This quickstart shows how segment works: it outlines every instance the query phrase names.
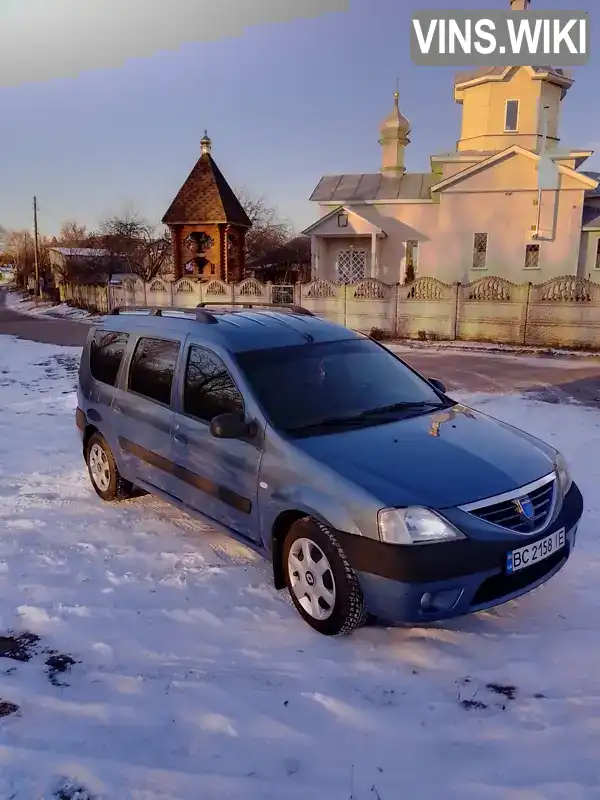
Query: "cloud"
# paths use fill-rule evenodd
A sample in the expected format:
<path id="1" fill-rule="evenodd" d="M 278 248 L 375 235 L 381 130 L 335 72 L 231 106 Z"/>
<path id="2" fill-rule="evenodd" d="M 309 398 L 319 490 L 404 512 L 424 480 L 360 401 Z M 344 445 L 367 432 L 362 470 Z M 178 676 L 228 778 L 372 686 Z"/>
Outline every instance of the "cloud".
<path id="1" fill-rule="evenodd" d="M 253 25 L 285 22 L 348 10 L 349 0 L 3 0 L 0 16 L 2 39 L 0 51 L 0 86 L 12 86 L 30 82 L 42 82 L 50 79 L 75 77 L 87 70 L 120 67 L 129 59 L 149 57 L 160 51 L 176 50 L 184 44 L 203 41 L 215 41 L 242 35 L 245 29 Z"/>

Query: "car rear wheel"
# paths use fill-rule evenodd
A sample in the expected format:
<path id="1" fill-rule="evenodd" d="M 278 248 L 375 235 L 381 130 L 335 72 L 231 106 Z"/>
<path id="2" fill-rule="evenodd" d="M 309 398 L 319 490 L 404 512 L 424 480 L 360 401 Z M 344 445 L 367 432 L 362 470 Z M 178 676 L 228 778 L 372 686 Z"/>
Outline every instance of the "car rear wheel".
<path id="1" fill-rule="evenodd" d="M 111 450 L 107 442 L 98 432 L 91 436 L 86 449 L 86 461 L 91 481 L 94 489 L 101 498 L 106 501 L 122 500 L 131 497 L 133 493 L 133 485 L 121 477 Z"/>
<path id="2" fill-rule="evenodd" d="M 299 613 L 308 624 L 321 634 L 333 636 L 348 634 L 365 623 L 367 612 L 358 580 L 334 534 L 325 524 L 308 517 L 297 521 L 291 527 L 285 540 L 283 551 L 283 563 L 287 586 L 294 604 Z"/>

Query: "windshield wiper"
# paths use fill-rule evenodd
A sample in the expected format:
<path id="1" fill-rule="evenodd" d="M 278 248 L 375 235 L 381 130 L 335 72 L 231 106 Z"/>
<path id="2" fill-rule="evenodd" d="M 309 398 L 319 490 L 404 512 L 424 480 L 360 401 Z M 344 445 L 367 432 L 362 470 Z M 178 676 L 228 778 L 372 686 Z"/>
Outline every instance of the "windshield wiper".
<path id="1" fill-rule="evenodd" d="M 450 407 L 448 403 L 432 401 L 404 401 L 367 410 L 360 414 L 359 418 L 364 419 L 373 416 L 390 412 L 415 409 L 426 409 L 431 408 L 433 409 Z"/>
<path id="2" fill-rule="evenodd" d="M 304 431 L 316 428 L 330 428 L 341 427 L 351 425 L 359 425 L 370 418 L 375 417 L 381 414 L 390 413 L 396 411 L 447 408 L 452 404 L 448 403 L 429 401 L 414 401 L 412 402 L 399 402 L 371 409 L 352 415 L 336 417 L 334 416 L 326 417 L 304 425 L 289 429 L 288 432 L 293 433 Z"/>
<path id="3" fill-rule="evenodd" d="M 295 433 L 317 428 L 340 427 L 356 424 L 361 424 L 364 420 L 361 414 L 342 417 L 327 417 L 296 427 L 285 429 L 290 433 Z"/>

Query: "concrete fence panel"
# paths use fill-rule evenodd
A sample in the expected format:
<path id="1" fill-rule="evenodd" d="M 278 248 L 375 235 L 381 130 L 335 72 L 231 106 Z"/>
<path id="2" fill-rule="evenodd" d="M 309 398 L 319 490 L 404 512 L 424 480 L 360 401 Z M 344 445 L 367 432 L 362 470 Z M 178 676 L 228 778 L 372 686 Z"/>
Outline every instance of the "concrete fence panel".
<path id="1" fill-rule="evenodd" d="M 232 297 L 235 302 L 245 302 L 258 304 L 271 302 L 270 286 L 259 281 L 253 278 L 248 278 L 238 284 L 233 284 Z"/>
<path id="2" fill-rule="evenodd" d="M 156 277 L 154 280 L 150 282 L 147 288 L 147 304 L 151 306 L 164 307 L 173 306 L 173 288 L 171 284 Z"/>
<path id="3" fill-rule="evenodd" d="M 479 340 L 503 343 L 524 343 L 525 329 L 525 311 L 529 289 L 528 284 L 517 285 L 503 278 L 489 276 L 459 287 L 457 314 L 457 339 L 475 341 Z"/>
<path id="4" fill-rule="evenodd" d="M 336 284 L 327 280 L 317 280 L 301 286 L 301 305 L 316 315 L 324 317 L 339 324 L 346 325 L 346 285 Z"/>
<path id="5" fill-rule="evenodd" d="M 354 285 L 346 285 L 342 287 L 345 294 L 345 323 L 347 327 L 364 332 L 369 332 L 375 328 L 389 332 L 394 332 L 395 322 L 396 288 L 375 279 L 368 279 Z"/>
<path id="6" fill-rule="evenodd" d="M 403 338 L 440 339 L 453 339 L 455 334 L 456 287 L 431 277 L 421 277 L 408 284 L 398 287 L 397 303 L 395 317 L 396 321 L 395 330 L 396 335 Z"/>
<path id="7" fill-rule="evenodd" d="M 532 287 L 527 319 L 527 344 L 536 345 L 600 348 L 600 286 L 588 280 L 571 276 L 563 276 Z"/>
<path id="8" fill-rule="evenodd" d="M 201 290 L 199 282 L 190 280 L 186 278 L 183 278 L 172 285 L 172 305 L 176 307 L 187 308 L 195 308 L 201 301 Z"/>

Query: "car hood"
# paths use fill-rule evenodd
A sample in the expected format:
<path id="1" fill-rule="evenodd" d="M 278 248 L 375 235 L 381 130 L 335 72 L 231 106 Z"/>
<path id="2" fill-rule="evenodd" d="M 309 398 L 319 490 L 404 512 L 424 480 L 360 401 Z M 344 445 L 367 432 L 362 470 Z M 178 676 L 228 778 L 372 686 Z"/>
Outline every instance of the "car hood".
<path id="1" fill-rule="evenodd" d="M 451 408 L 382 424 L 296 440 L 295 445 L 305 453 L 344 478 L 356 484 L 388 505 L 420 505 L 441 509 L 472 502 L 519 488 L 549 473 L 553 468 L 554 449 L 524 432 L 479 412 L 459 404 Z"/>

